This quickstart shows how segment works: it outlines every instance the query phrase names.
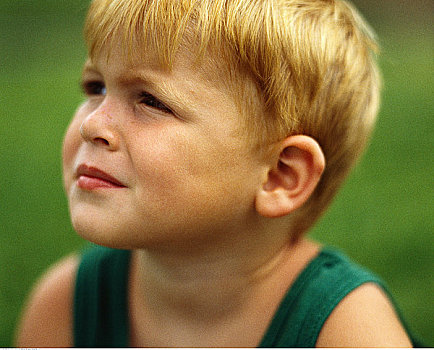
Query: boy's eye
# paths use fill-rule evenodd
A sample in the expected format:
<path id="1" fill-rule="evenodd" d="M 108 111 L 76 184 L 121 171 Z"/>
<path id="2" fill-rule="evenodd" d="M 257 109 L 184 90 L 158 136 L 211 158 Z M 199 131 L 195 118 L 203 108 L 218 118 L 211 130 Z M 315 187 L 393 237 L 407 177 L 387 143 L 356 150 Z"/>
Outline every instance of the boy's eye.
<path id="1" fill-rule="evenodd" d="M 171 109 L 167 107 L 167 106 L 152 95 L 146 92 L 142 92 L 140 96 L 141 97 L 140 102 L 141 103 L 146 105 L 146 106 L 154 108 L 159 110 L 165 113 L 172 113 Z"/>
<path id="2" fill-rule="evenodd" d="M 99 81 L 86 81 L 81 84 L 82 85 L 82 89 L 85 94 L 89 96 L 101 95 L 104 96 L 106 95 L 106 89 L 105 84 Z"/>

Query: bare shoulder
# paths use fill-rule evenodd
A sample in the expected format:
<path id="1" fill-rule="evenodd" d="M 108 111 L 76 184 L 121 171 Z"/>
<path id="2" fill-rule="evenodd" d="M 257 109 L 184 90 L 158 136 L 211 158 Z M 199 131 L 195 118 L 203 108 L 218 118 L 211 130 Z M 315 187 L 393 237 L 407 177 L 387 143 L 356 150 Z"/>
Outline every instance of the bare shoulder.
<path id="1" fill-rule="evenodd" d="M 72 312 L 73 296 L 76 272 L 79 262 L 79 257 L 74 255 L 65 258 L 49 269 L 38 282 L 34 288 L 24 309 L 17 333 L 16 342 L 16 346 L 21 347 L 68 347 L 72 346 Z"/>
<path id="2" fill-rule="evenodd" d="M 368 283 L 357 288 L 344 298 L 331 314 L 325 323 L 317 341 L 316 347 L 412 347 L 411 343 L 391 303 L 386 295 L 381 288 L 374 284 Z"/>

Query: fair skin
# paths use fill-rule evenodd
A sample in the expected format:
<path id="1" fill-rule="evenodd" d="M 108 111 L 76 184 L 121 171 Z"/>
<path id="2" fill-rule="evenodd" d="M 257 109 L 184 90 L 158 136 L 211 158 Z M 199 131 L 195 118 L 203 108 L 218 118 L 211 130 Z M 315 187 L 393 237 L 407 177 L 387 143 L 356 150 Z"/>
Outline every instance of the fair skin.
<path id="1" fill-rule="evenodd" d="M 103 55 L 85 66 L 83 80 L 88 98 L 77 111 L 65 137 L 64 152 L 64 178 L 73 224 L 78 233 L 88 240 L 112 247 L 133 249 L 129 285 L 130 345 L 137 347 L 185 346 L 190 347 L 253 347 L 258 345 L 281 299 L 304 267 L 317 255 L 320 248 L 316 243 L 303 239 L 295 243 L 287 236 L 288 216 L 308 199 L 318 182 L 325 165 L 324 155 L 315 140 L 303 135 L 291 136 L 274 145 L 271 158 L 252 153 L 240 131 L 242 125 L 235 98 L 224 83 L 224 78 L 208 80 L 205 67 L 192 67 L 190 54 L 181 50 L 171 71 L 160 69 L 151 54 L 133 62 L 125 61 L 116 44 L 109 60 Z M 372 285 L 355 290 L 345 299 L 328 320 L 318 342 L 319 346 L 339 345 L 339 339 L 345 340 L 344 346 L 363 345 L 410 346 L 408 339 L 386 298 Z M 72 298 L 78 258 L 72 256 L 51 270 L 38 285 L 25 311 L 18 335 L 17 346 L 72 346 Z M 95 180 L 95 173 L 88 173 L 94 167 L 108 174 L 117 181 Z M 369 310 L 358 318 L 350 312 L 359 304 Z M 353 332 L 361 324 L 367 331 L 355 338 Z M 377 304 L 381 304 L 384 312 L 378 312 Z M 377 332 L 377 323 L 385 325 Z"/>

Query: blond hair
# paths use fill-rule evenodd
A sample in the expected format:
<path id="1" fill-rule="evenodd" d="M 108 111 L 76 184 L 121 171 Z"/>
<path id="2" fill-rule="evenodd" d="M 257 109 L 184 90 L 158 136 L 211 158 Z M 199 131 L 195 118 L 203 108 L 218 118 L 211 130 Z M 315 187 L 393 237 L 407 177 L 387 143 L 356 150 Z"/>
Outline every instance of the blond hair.
<path id="1" fill-rule="evenodd" d="M 199 58 L 209 50 L 224 58 L 227 69 L 231 71 L 233 87 L 237 92 L 241 111 L 246 117 L 246 127 L 251 140 L 255 140 L 255 145 L 264 149 L 290 135 L 303 134 L 311 136 L 317 140 L 324 152 L 327 165 L 318 187 L 306 204 L 293 215 L 291 232 L 300 234 L 309 228 L 329 204 L 334 195 L 364 149 L 375 121 L 379 104 L 380 78 L 373 53 L 377 48 L 372 30 L 349 3 L 339 0 L 94 0 L 91 5 L 85 27 L 85 34 L 90 57 L 99 55 L 102 49 L 108 45 L 113 35 L 122 34 L 126 52 L 137 54 L 137 45 L 153 45 L 162 65 L 170 68 L 180 45 L 194 47 Z"/>

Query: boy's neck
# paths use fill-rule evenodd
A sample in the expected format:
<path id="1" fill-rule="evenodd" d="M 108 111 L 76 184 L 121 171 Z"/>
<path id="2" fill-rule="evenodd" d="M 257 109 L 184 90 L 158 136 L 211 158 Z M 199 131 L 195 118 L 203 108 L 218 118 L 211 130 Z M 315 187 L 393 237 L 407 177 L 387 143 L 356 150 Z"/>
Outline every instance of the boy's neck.
<path id="1" fill-rule="evenodd" d="M 220 321 L 224 323 L 235 319 L 256 307 L 266 310 L 271 314 L 263 314 L 266 325 L 287 289 L 308 261 L 318 252 L 317 245 L 304 240 L 292 245 L 283 236 L 278 239 L 265 238 L 262 242 L 254 237 L 229 244 L 202 247 L 196 246 L 194 250 L 180 249 L 170 251 L 146 250 L 136 251 L 133 256 L 135 269 L 133 273 L 135 282 L 134 290 L 143 311 L 155 322 L 155 318 L 160 318 L 156 323 L 173 324 L 177 321 L 184 324 L 214 325 Z M 261 306 L 262 301 L 267 304 Z M 260 297 L 266 294 L 267 298 Z"/>
<path id="2" fill-rule="evenodd" d="M 147 251 L 138 252 L 141 284 L 146 294 L 143 296 L 147 299 L 153 299 L 152 305 L 158 310 L 167 309 L 179 315 L 185 316 L 215 319 L 224 314 L 234 311 L 242 304 L 241 298 L 246 299 L 248 291 L 255 285 L 272 275 L 273 271 L 280 268 L 290 250 L 279 247 L 273 255 L 260 262 L 245 256 L 245 252 L 241 251 L 222 252 L 215 251 L 201 252 L 204 254 L 190 255 L 183 252 L 176 255 L 172 254 L 163 254 Z"/>

